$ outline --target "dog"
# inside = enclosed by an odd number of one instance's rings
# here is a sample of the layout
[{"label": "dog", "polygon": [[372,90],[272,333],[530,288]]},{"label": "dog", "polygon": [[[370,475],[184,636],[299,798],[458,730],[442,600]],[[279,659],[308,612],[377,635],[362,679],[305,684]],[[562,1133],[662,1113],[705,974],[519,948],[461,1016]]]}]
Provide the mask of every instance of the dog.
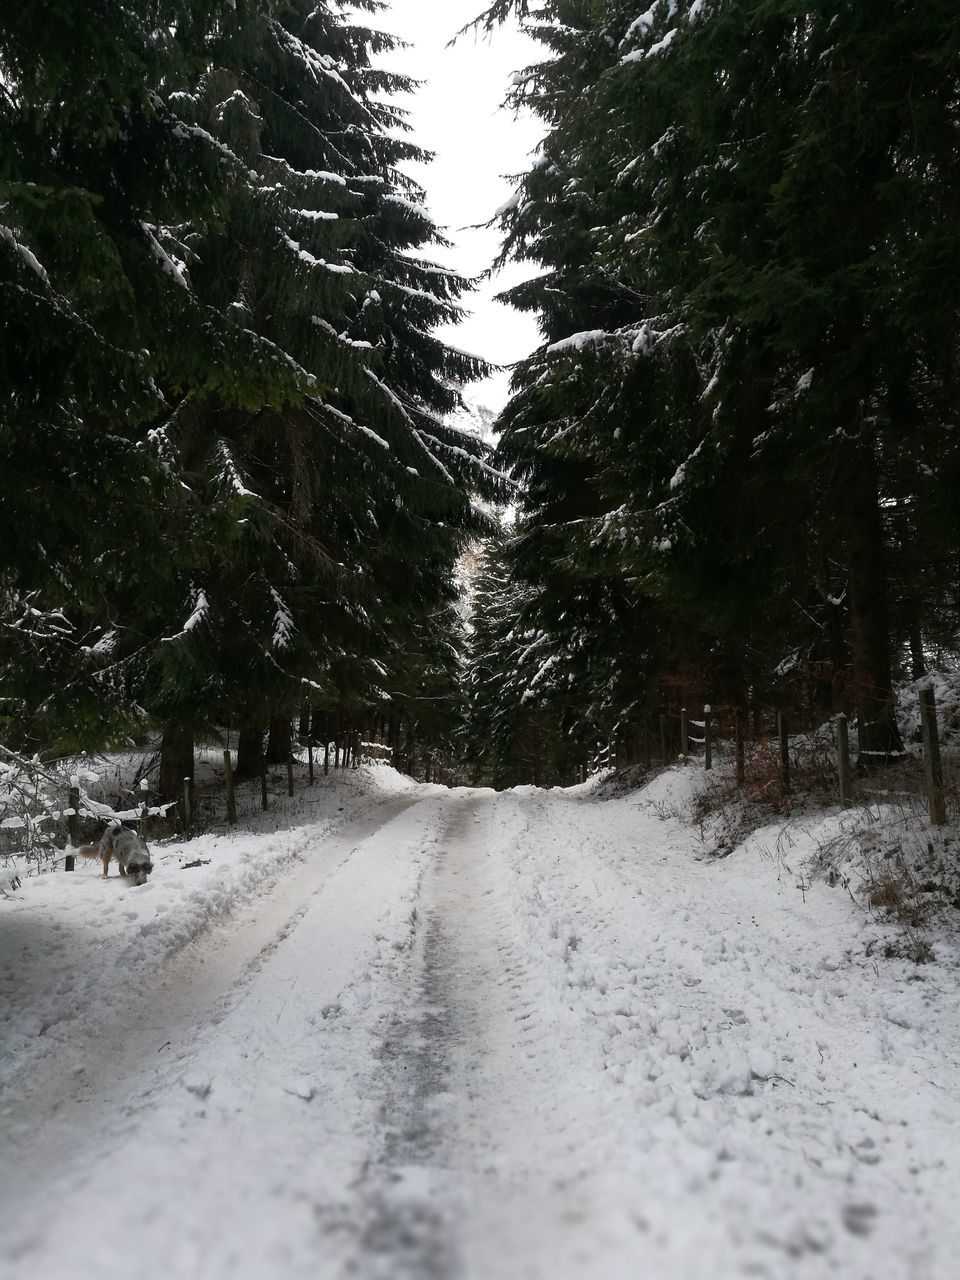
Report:
[{"label": "dog", "polygon": [[21,881],[19,875],[14,871],[0,871],[0,895],[5,898],[15,896],[15,890],[19,889],[21,885]]},{"label": "dog", "polygon": [[122,826],[111,826],[105,832],[98,845],[80,847],[76,852],[86,857],[98,857],[102,859],[104,879],[108,877],[108,870],[111,859],[115,859],[121,875],[129,877],[136,886],[144,885],[153,869],[153,865],[147,844],[137,832]]}]

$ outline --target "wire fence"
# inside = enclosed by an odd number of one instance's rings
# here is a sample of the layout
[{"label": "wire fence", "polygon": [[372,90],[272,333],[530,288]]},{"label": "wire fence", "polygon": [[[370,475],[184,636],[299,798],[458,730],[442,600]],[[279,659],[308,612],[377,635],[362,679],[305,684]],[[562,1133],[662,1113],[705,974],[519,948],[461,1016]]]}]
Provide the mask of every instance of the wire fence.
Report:
[{"label": "wire fence", "polygon": [[919,741],[899,752],[857,751],[855,761],[850,741],[858,726],[842,713],[814,730],[794,732],[786,712],[755,708],[749,719],[739,707],[706,705],[699,709],[650,709],[642,726],[618,735],[614,743],[597,749],[580,776],[607,767],[666,765],[675,762],[700,761],[705,770],[724,769],[749,797],[777,799],[783,804],[796,795],[830,792],[844,808],[858,804],[923,799],[931,822],[938,826],[960,817],[960,762],[954,752],[942,750],[940,727],[933,688],[921,687],[918,702]]}]

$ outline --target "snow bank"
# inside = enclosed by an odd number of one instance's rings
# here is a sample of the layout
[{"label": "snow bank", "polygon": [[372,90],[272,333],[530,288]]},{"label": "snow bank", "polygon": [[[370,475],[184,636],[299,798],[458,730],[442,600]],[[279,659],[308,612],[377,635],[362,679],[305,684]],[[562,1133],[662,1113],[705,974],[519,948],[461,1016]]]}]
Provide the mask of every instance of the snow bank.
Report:
[{"label": "snow bank", "polygon": [[19,889],[0,895],[0,995],[3,1001],[0,1089],[37,1058],[56,1053],[59,1045],[73,1034],[75,1020],[103,1014],[128,997],[132,986],[157,972],[166,958],[198,936],[205,928],[310,858],[312,852],[357,814],[380,801],[413,791],[417,784],[385,765],[333,773],[289,801],[275,801],[275,809],[252,820],[250,829],[201,836],[190,841],[167,840],[151,844],[155,868],[147,884],[135,888],[117,874],[115,864],[105,882],[99,860],[80,858],[76,872],[21,877]]}]

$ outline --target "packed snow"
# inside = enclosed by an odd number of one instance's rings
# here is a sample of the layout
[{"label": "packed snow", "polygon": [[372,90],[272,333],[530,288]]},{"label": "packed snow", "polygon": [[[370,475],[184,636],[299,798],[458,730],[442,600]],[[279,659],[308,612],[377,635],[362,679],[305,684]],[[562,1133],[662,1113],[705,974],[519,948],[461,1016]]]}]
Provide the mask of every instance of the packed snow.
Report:
[{"label": "packed snow", "polygon": [[155,874],[142,889],[90,868],[5,882],[0,902],[4,1162],[0,1192],[0,1270],[5,1277],[180,1277],[557,1278],[953,1280],[958,1252],[960,1013],[957,946],[943,929],[931,965],[876,958],[875,923],[850,896],[810,873],[823,831],[812,823],[758,831],[726,858],[711,857],[690,820],[699,770],[672,768],[631,794],[612,798],[595,782],[572,789],[494,791],[417,786],[382,765],[319,780],[283,814],[266,815],[246,830],[154,846]]}]

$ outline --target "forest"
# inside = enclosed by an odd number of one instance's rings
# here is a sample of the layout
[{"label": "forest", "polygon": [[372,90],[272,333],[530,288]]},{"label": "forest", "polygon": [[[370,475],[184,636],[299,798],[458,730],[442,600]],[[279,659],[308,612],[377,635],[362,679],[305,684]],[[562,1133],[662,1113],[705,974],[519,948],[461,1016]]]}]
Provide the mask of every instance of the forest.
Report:
[{"label": "forest", "polygon": [[922,678],[931,658],[956,651],[959,530],[957,280],[960,267],[960,30],[952,4],[657,0],[640,16],[634,3],[504,3],[485,15],[491,24],[516,7],[546,49],[544,60],[518,76],[512,100],[542,117],[548,129],[542,152],[501,217],[505,254],[543,269],[509,296],[513,305],[537,313],[545,342],[515,373],[512,399],[501,417],[500,461],[521,484],[517,525],[489,548],[481,584],[474,694],[478,749],[493,769],[567,770],[589,743],[634,740],[656,711],[709,704],[751,724],[776,709],[808,729],[842,710],[856,717],[860,758],[876,764],[902,751],[892,692],[896,680]]},{"label": "forest", "polygon": [[457,422],[462,390],[487,370],[437,334],[461,314],[472,284],[444,266],[445,241],[403,165],[422,156],[396,99],[409,85],[388,70],[392,38],[375,29],[379,0],[156,0],[130,7],[55,0],[8,10],[0,22],[0,481],[6,552],[0,608],[0,739],[11,752],[44,758],[156,740],[161,796],[175,796],[200,743],[235,734],[240,775],[288,757],[292,743],[377,739],[413,774],[502,784],[570,781],[601,750],[629,759],[669,713],[711,702],[719,718],[756,728],[777,711],[809,729],[847,711],[862,763],[896,759],[904,748],[893,691],[956,652],[959,543],[960,29],[953,0],[906,5],[890,0],[655,0],[645,12],[621,0],[499,0],[476,20],[481,32],[512,17],[537,41],[543,57],[516,75],[509,105],[543,121],[545,140],[498,218],[503,261],[530,264],[531,277],[506,296],[540,323],[541,345],[516,367],[494,448]]}]

